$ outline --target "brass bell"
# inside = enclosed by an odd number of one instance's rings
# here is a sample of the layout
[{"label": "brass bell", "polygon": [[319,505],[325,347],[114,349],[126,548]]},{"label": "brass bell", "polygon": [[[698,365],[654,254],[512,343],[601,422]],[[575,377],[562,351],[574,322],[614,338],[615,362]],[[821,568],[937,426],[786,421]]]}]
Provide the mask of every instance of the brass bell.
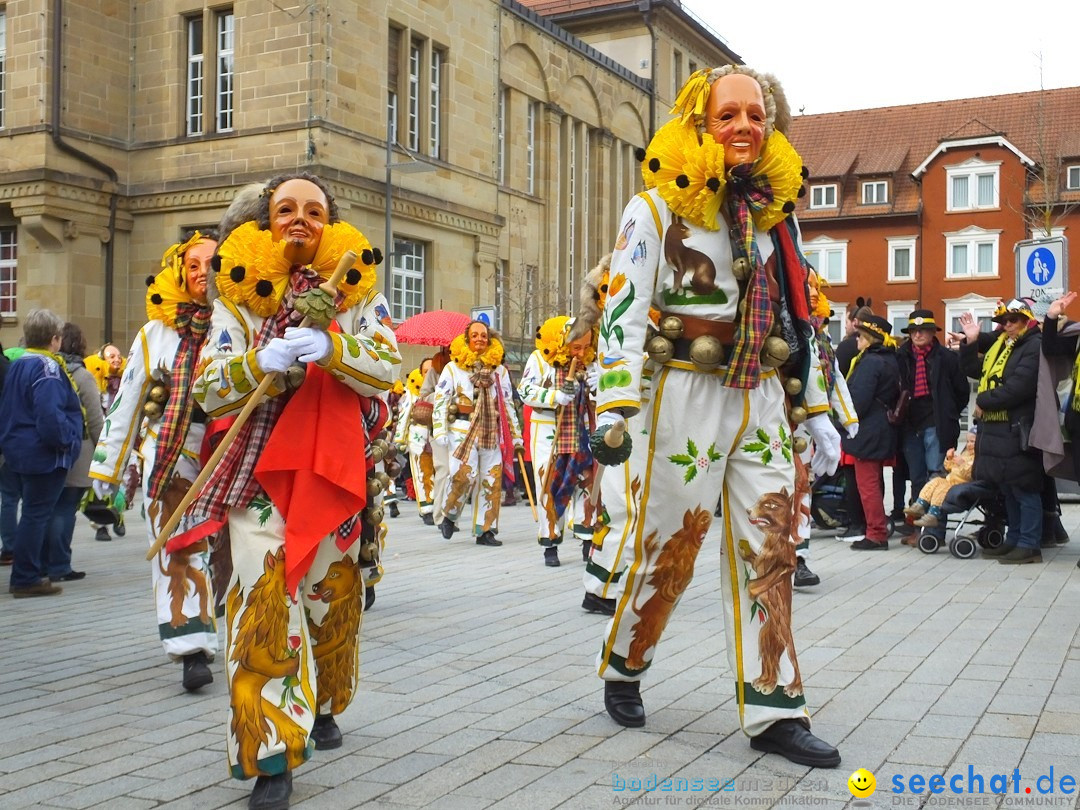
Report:
[{"label": "brass bell", "polygon": [[169,389],[165,386],[159,383],[152,386],[148,393],[148,398],[152,401],[159,404],[163,404],[169,399]]},{"label": "brass bell", "polygon": [[786,342],[780,337],[770,336],[765,339],[763,348],[760,356],[761,364],[766,367],[775,368],[780,366],[787,361],[790,355],[790,350]]},{"label": "brass bell", "polygon": [[710,371],[720,366],[723,360],[723,347],[719,339],[710,335],[703,335],[694,339],[691,343],[689,351],[690,359],[699,370]]},{"label": "brass bell", "polygon": [[367,493],[369,498],[374,498],[381,494],[384,488],[381,480],[376,474],[367,479],[366,485],[367,487]]},{"label": "brass bell", "polygon": [[452,401],[448,406],[447,410],[448,416],[451,421],[456,419],[458,415],[459,411],[457,404]]},{"label": "brass bell", "polygon": [[369,507],[364,509],[362,513],[364,521],[370,525],[377,527],[382,523],[384,516],[384,510],[382,506],[376,506],[374,507]]},{"label": "brass bell", "polygon": [[391,479],[389,475],[385,472],[378,472],[373,475],[375,476],[380,482],[384,490],[389,488],[391,483]]},{"label": "brass bell", "polygon": [[804,437],[801,436],[797,436],[793,438],[792,446],[796,454],[802,454],[807,449],[808,443]]},{"label": "brass bell", "polygon": [[655,335],[646,343],[646,350],[653,361],[661,365],[670,361],[674,355],[674,345],[670,340],[661,335]]},{"label": "brass bell", "polygon": [[161,417],[163,409],[161,404],[152,400],[149,400],[144,403],[143,410],[144,415],[151,420],[155,420]]},{"label": "brass bell", "polygon": [[371,563],[375,561],[377,557],[377,552],[378,548],[376,543],[372,542],[365,542],[361,544],[358,552],[358,556],[364,563]]},{"label": "brass bell", "polygon": [[389,478],[395,479],[402,473],[402,465],[396,461],[387,461],[384,466],[384,467]]},{"label": "brass bell", "polygon": [[296,390],[303,384],[306,374],[305,366],[295,363],[287,368],[283,376],[283,383],[288,390]]},{"label": "brass bell", "polygon": [[795,406],[790,409],[789,416],[791,421],[795,424],[802,424],[808,418],[808,414],[805,408],[801,406]]},{"label": "brass bell", "polygon": [[676,316],[669,316],[663,318],[659,324],[659,331],[662,336],[670,341],[674,341],[682,337],[684,332],[684,326],[682,320]]},{"label": "brass bell", "polygon": [[732,263],[732,272],[737,281],[743,281],[749,278],[751,269],[749,260],[745,257],[737,257]]},{"label": "brass bell", "polygon": [[388,445],[381,438],[372,442],[371,447],[371,455],[374,461],[377,463],[383,460],[388,452]]},{"label": "brass bell", "polygon": [[797,396],[802,392],[803,386],[800,379],[792,377],[786,380],[784,384],[784,388],[787,394],[791,396]]}]

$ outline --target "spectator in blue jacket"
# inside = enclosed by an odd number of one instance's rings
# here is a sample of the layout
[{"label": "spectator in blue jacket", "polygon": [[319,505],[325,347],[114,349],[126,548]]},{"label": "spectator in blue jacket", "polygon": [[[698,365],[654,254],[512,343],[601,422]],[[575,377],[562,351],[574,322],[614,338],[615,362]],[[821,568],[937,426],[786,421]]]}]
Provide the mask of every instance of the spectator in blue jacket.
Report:
[{"label": "spectator in blue jacket", "polygon": [[0,400],[0,449],[10,470],[17,477],[22,501],[22,513],[16,533],[9,591],[17,598],[58,594],[62,590],[44,575],[43,548],[48,523],[63,490],[67,472],[79,455],[84,433],[84,419],[79,397],[58,353],[64,321],[50,310],[38,309],[28,313],[23,325],[26,352],[9,366]]}]

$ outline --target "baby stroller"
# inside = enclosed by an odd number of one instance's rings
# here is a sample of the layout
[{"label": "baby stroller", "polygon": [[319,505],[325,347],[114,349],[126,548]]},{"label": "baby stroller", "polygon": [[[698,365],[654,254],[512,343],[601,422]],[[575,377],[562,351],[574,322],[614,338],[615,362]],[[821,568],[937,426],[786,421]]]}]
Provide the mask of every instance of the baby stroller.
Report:
[{"label": "baby stroller", "polygon": [[[845,503],[845,482],[842,468],[832,475],[818,476],[811,485],[811,518],[815,527],[824,530],[831,530],[849,526],[849,518]],[[888,536],[892,536],[895,531],[895,522],[891,517],[887,517],[886,524]]]},{"label": "baby stroller", "polygon": [[[959,559],[968,559],[974,556],[979,548],[995,548],[1004,541],[1006,523],[1004,503],[1000,492],[991,484],[984,482],[971,482],[954,485],[948,492],[941,506],[942,515],[945,519],[939,526],[923,528],[918,540],[918,547],[923,553],[934,554],[945,542],[947,531],[951,528],[954,536],[948,542],[950,554]],[[968,526],[979,526],[973,537],[962,532]]]}]

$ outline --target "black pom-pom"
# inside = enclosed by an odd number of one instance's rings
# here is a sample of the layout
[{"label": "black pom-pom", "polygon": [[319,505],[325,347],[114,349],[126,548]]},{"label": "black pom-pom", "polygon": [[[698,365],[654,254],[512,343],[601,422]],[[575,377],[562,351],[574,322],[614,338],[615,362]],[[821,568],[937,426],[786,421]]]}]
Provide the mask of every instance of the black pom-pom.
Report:
[{"label": "black pom-pom", "polygon": [[160,294],[155,293],[151,295],[150,299],[152,303],[156,305],[160,305],[163,300]]},{"label": "black pom-pom", "polygon": [[345,279],[345,283],[349,285],[357,285],[361,279],[361,272],[354,268],[351,268],[346,274]]},{"label": "black pom-pom", "polygon": [[539,339],[541,334],[541,328],[537,327],[535,334],[535,338]]},{"label": "black pom-pom", "polygon": [[381,250],[377,247],[373,248],[374,262],[377,266],[383,262],[383,255]]},{"label": "black pom-pom", "polygon": [[805,186],[801,186],[798,192],[798,197],[801,198],[805,196],[806,194],[806,188]]},{"label": "black pom-pom", "polygon": [[795,202],[788,200],[783,205],[781,210],[785,213],[792,213],[795,209]]},{"label": "black pom-pom", "polygon": [[263,279],[257,282],[255,286],[255,293],[261,297],[269,297],[273,291],[273,284],[269,280]]},{"label": "black pom-pom", "polygon": [[680,188],[685,188],[689,186],[689,180],[687,176],[680,174],[676,179],[676,185]]},{"label": "black pom-pom", "polygon": [[636,147],[634,151],[634,155],[635,159],[639,162],[644,162],[646,155],[646,150],[640,147]]},{"label": "black pom-pom", "polygon": [[653,172],[657,172],[660,167],[660,163],[659,159],[654,157],[655,158],[650,159],[648,166],[649,170]]},{"label": "black pom-pom", "polygon": [[710,189],[709,190],[715,193],[720,189],[720,182],[718,178],[713,177],[706,182],[706,186]]},{"label": "black pom-pom", "polygon": [[145,280],[145,283],[147,287],[151,287],[153,283],[155,279],[156,278],[152,275],[148,275]]},{"label": "black pom-pom", "polygon": [[370,265],[374,263],[374,252],[370,249],[364,249],[361,253],[361,261],[366,265]]},{"label": "black pom-pom", "polygon": [[809,177],[809,171],[808,169],[805,165],[801,167],[801,175],[804,179],[808,179]]},{"label": "black pom-pom", "polygon": [[549,355],[551,351],[550,348],[544,348],[542,351],[544,355]]},{"label": "black pom-pom", "polygon": [[605,282],[605,284],[601,284],[599,288],[600,292],[606,294],[608,290],[608,286]]},{"label": "black pom-pom", "polygon": [[236,283],[241,283],[244,279],[246,275],[246,268],[240,265],[232,267],[229,274],[232,281]]},{"label": "black pom-pom", "polygon": [[211,260],[211,267],[215,273],[220,272],[221,268],[221,258],[219,254],[215,254]]}]

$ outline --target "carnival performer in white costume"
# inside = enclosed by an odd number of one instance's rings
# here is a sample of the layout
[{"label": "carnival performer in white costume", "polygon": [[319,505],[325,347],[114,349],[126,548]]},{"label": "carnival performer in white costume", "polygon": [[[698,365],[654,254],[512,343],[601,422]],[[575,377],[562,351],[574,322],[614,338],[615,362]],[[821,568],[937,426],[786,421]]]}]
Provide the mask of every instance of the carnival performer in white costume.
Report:
[{"label": "carnival performer in white costume", "polygon": [[421,402],[420,391],[426,373],[431,364],[431,360],[425,360],[420,367],[411,371],[406,380],[406,390],[399,403],[399,414],[393,443],[408,457],[418,510],[423,522],[428,525],[434,525],[433,514],[434,468],[430,443],[430,403],[423,403],[429,406],[425,411],[426,416],[419,418],[420,408],[414,407]]}]

